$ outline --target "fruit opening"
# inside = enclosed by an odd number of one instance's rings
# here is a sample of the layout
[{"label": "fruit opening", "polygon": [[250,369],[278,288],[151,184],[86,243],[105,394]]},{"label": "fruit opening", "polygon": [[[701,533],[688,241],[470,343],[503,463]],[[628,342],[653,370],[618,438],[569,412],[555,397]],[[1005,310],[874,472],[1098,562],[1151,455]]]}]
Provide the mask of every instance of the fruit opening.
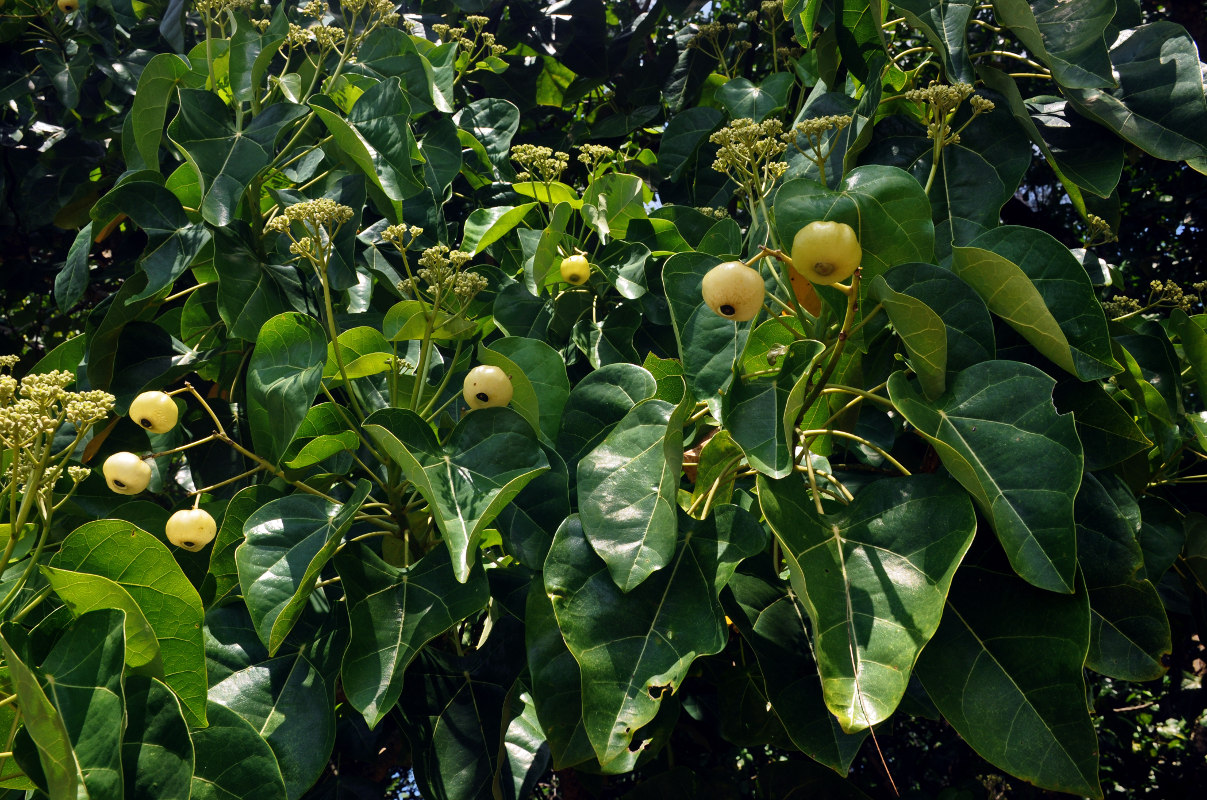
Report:
[{"label": "fruit opening", "polygon": [[114,485],[118,487],[119,488],[126,488],[126,484],[120,480],[114,479],[113,481]]},{"label": "fruit opening", "polygon": [[483,402],[489,402],[489,395],[484,392],[478,392],[475,396],[477,399]]},{"label": "fruit opening", "polygon": [[829,275],[835,271],[835,265],[831,262],[820,261],[814,264],[813,268],[816,273],[823,276]]},{"label": "fruit opening", "polygon": [[186,548],[192,548],[195,544],[191,541],[184,541],[183,543],[182,541],[182,546]]},{"label": "fruit opening", "polygon": [[722,315],[727,316],[733,316],[736,312],[735,306],[728,304],[722,304],[719,309]]},{"label": "fruit opening", "polygon": [[140,418],[139,423],[142,427],[150,429],[153,424],[151,420],[147,418]]}]

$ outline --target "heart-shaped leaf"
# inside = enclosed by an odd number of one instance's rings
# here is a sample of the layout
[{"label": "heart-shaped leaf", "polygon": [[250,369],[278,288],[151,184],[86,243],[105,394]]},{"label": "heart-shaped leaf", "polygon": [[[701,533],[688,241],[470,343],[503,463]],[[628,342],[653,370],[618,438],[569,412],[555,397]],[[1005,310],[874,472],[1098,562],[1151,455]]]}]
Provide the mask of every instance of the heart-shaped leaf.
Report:
[{"label": "heart-shaped leaf", "polygon": [[43,566],[41,570],[55,592],[76,618],[96,609],[120,609],[125,612],[126,661],[129,667],[149,667],[149,672],[162,675],[159,645],[154,632],[139,606],[127,591],[118,583],[101,576]]},{"label": "heart-shaped leaf", "polygon": [[795,591],[810,618],[826,704],[846,732],[872,727],[889,717],[903,698],[915,660],[938,626],[953,575],[971,543],[975,530],[975,514],[966,494],[950,479],[920,475],[875,481],[861,489],[850,506],[831,506],[824,515],[817,514],[806,483],[798,476],[772,482],[760,476],[757,490],[761,509],[782,546]]},{"label": "heart-shaped leaf", "polygon": [[1091,624],[1090,646],[1086,664],[1091,669],[1121,680],[1144,681],[1158,679],[1167,671],[1161,660],[1172,651],[1170,627],[1163,603],[1152,582],[1137,576],[1145,563],[1137,536],[1140,531],[1140,511],[1129,489],[1118,478],[1108,474],[1101,480],[1088,473],[1083,479],[1075,504],[1078,536],[1078,559],[1090,598]]},{"label": "heart-shaped leaf", "polygon": [[916,263],[897,266],[875,280],[871,288],[871,295],[883,305],[911,357],[911,364],[928,398],[933,400],[945,391],[947,374],[992,358],[995,353],[995,339],[991,317],[984,302],[970,287],[951,272],[929,264]]},{"label": "heart-shaped leaf", "polygon": [[1088,88],[1114,85],[1114,80],[1103,34],[1116,12],[1115,0],[1084,0],[1075,6],[1059,0],[993,0],[994,13],[1000,23],[1011,30],[1031,53],[1050,68],[1057,83],[1066,88]]},{"label": "heart-shaped leaf", "polygon": [[1065,247],[1048,234],[1033,228],[1017,226],[1002,226],[979,236],[966,247],[953,247],[953,270],[982,296],[992,312],[1006,321],[1044,355],[1062,368],[1083,380],[1105,378],[1123,370],[1113,357],[1104,313],[1085,270]]},{"label": "heart-shaped leaf", "polygon": [[[1064,94],[1078,112],[1102,124],[1141,149],[1159,158],[1170,160],[1202,159],[1207,153],[1207,103],[1204,96],[1204,82],[1197,45],[1182,26],[1167,21],[1159,21],[1122,33],[1109,51],[1117,88],[1103,90],[1094,86],[1067,89]],[[1111,86],[1109,82],[1095,86]]]},{"label": "heart-shaped leaf", "polygon": [[158,641],[165,682],[183,702],[190,724],[203,725],[207,684],[201,626],[203,613],[200,597],[164,544],[150,534],[128,523],[111,520],[99,520],[82,525],[66,537],[50,565],[55,568],[98,575],[116,583],[137,603]]},{"label": "heart-shaped leaf", "polygon": [[677,516],[676,494],[682,469],[682,429],[689,409],[684,405],[675,406],[663,400],[649,399],[633,407],[600,444],[578,462],[577,488],[582,530],[620,588],[627,593],[670,561],[675,548]]},{"label": "heart-shaped leaf", "polygon": [[340,552],[335,561],[347,599],[347,611],[351,624],[351,638],[340,675],[344,692],[372,729],[395,706],[402,692],[404,672],[415,656],[427,643],[485,605],[491,596],[484,572],[475,564],[466,583],[456,581],[447,548],[441,545],[407,568],[393,568],[365,545]]},{"label": "heart-shaped leaf", "polygon": [[194,768],[194,749],[179,701],[165,685],[155,678],[131,674],[125,678],[125,704],[127,723],[122,748],[122,759],[125,787],[125,797],[131,800],[190,800],[190,789]]},{"label": "heart-shaped leaf", "polygon": [[191,736],[195,753],[195,769],[191,784],[191,800],[286,800],[287,796],[277,759],[272,750],[252,725],[235,712],[218,703],[210,702],[207,709],[209,721],[208,727],[191,731]]},{"label": "heart-shaped leaf", "polygon": [[892,5],[902,13],[909,25],[921,31],[929,43],[942,56],[945,75],[949,82],[973,82],[975,76],[967,52],[967,32],[969,21],[976,4],[973,0],[897,0]]},{"label": "heart-shaped leaf", "polygon": [[479,350],[480,362],[502,368],[511,378],[514,393],[511,406],[528,420],[544,440],[551,443],[556,436],[570,388],[564,359],[557,351],[541,340],[522,337],[506,337],[493,341]]},{"label": "heart-shaped leaf", "polygon": [[468,581],[482,531],[533,477],[550,468],[529,422],[509,408],[488,408],[467,412],[442,446],[428,423],[411,411],[389,408],[375,412],[365,421],[364,430],[389,457],[398,463],[428,504],[449,550],[456,579],[462,583]]},{"label": "heart-shaped leaf", "polygon": [[970,564],[963,567],[953,583],[942,624],[919,659],[916,673],[929,696],[949,723],[986,760],[1043,788],[1101,798],[1097,775],[1098,746],[1087,703],[1082,666],[1088,650],[1090,623],[1086,591],[1062,596],[1036,589],[1012,576]]},{"label": "heart-shaped leaf", "polygon": [[253,443],[258,454],[274,463],[278,462],[295,435],[321,385],[323,368],[327,354],[326,336],[318,320],[308,315],[290,312],[276,316],[265,323],[259,334],[249,362],[247,377],[248,417]]},{"label": "heart-shaped leaf", "polygon": [[588,540],[577,517],[570,516],[558,531],[544,568],[545,591],[552,597],[555,617],[567,646],[580,666],[584,728],[603,769],[630,757],[635,732],[654,719],[664,696],[676,691],[696,657],[719,652],[726,640],[724,618],[717,595],[740,561],[764,548],[766,535],[754,517],[737,506],[720,506],[707,520],[680,519],[680,540],[670,564],[627,593],[621,591]]},{"label": "heart-shaped leaf", "polygon": [[336,505],[312,494],[294,494],[269,502],[247,517],[243,528],[244,542],[234,551],[240,586],[259,635],[271,655],[275,654],[305,608],[319,573],[330,559],[344,534],[352,525],[355,515],[371,489],[371,483],[362,479],[346,502]]},{"label": "heart-shaped leaf", "polygon": [[27,661],[24,631],[8,622],[0,628],[0,647],[3,651],[5,664],[20,702],[24,727],[36,746],[38,762],[44,773],[50,798],[76,798],[82,790],[86,794],[80,763],[73,749],[72,740],[61,714],[44,692],[38,673]]},{"label": "heart-shaped leaf", "polygon": [[1051,394],[1055,381],[1034,366],[1008,361],[985,361],[956,374],[945,394],[932,403],[922,398],[901,371],[893,374],[887,383],[893,403],[911,425],[933,445],[945,467],[962,484],[991,523],[1013,567],[1025,579],[1039,587],[1058,592],[1073,592],[1076,566],[1076,536],[1073,521],[1073,498],[1080,483],[1083,458],[1072,417],[1056,413]]},{"label": "heart-shaped leaf", "polygon": [[853,733],[844,733],[837,719],[827,708],[805,614],[779,578],[771,571],[770,559],[750,559],[743,563],[729,581],[724,598],[727,613],[754,649],[765,684],[767,700],[794,745],[811,758],[845,775],[869,730],[863,729]]}]

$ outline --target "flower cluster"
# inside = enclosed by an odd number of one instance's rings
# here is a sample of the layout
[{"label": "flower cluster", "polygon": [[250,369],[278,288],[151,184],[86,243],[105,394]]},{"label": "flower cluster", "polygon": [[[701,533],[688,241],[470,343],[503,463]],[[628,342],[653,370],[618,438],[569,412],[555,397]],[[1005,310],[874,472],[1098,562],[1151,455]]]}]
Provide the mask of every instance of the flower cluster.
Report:
[{"label": "flower cluster", "polygon": [[[925,104],[925,117],[927,124],[927,137],[938,142],[940,147],[959,142],[962,130],[978,115],[992,111],[995,107],[994,103],[986,98],[973,95],[974,87],[967,83],[943,84],[932,81],[927,88],[911,90],[905,93],[906,99],[912,102]],[[973,110],[972,116],[958,130],[952,131],[950,123],[954,114],[966,99]]]},{"label": "flower cluster", "polygon": [[68,392],[65,387],[75,381],[73,373],[61,370],[28,375],[19,381],[5,372],[13,367],[18,359],[14,356],[0,357],[0,446],[15,451],[9,466],[24,464],[20,455],[22,449],[42,436],[51,437],[65,421],[74,427],[78,438],[90,427],[106,417],[113,407],[115,399],[111,394],[101,391]]},{"label": "flower cluster", "polygon": [[1085,244],[1086,248],[1107,243],[1113,241],[1117,238],[1110,226],[1104,219],[1091,213],[1086,215],[1087,229]]},{"label": "flower cluster", "polygon": [[427,292],[433,297],[433,303],[437,305],[451,294],[461,301],[462,307],[487,286],[488,280],[480,274],[461,270],[474,258],[471,253],[458,250],[452,250],[444,244],[425,249],[418,260],[419,268],[416,273],[417,277],[399,288],[418,291],[420,281],[426,284]]},{"label": "flower cluster", "polygon": [[569,165],[569,156],[566,152],[555,151],[547,147],[528,144],[521,144],[511,147],[510,158],[522,167],[524,171],[536,176],[540,180],[546,182],[556,181]]},{"label": "flower cluster", "polygon": [[[707,53],[719,62],[721,72],[730,78],[737,74],[737,67],[741,59],[753,46],[752,42],[743,39],[735,42],[734,39],[740,28],[735,22],[723,23],[718,20],[699,26],[696,34],[688,41],[687,47],[697,49]],[[726,56],[732,46],[732,61]],[[755,16],[747,18],[752,20],[757,16],[757,12],[752,12]]]},{"label": "flower cluster", "polygon": [[416,226],[408,226],[403,224],[389,226],[382,231],[381,236],[382,240],[393,244],[399,251],[403,251],[410,247],[423,232],[423,228]]},{"label": "flower cluster", "polygon": [[[325,274],[334,238],[340,227],[354,216],[353,208],[337,203],[328,197],[296,203],[286,207],[282,212],[268,221],[264,227],[265,234],[286,234],[291,242],[289,249],[292,254],[308,260],[320,272]],[[294,237],[294,225],[302,229],[302,237]]]},{"label": "flower cluster", "polygon": [[579,151],[578,160],[587,166],[588,170],[593,172],[598,165],[605,160],[611,158],[615,153],[614,149],[604,145],[590,144],[586,144],[579,147]]},{"label": "flower cluster", "polygon": [[751,202],[765,195],[779,178],[786,172],[788,164],[778,160],[788,147],[782,139],[783,125],[779,120],[769,119],[757,124],[750,118],[740,118],[733,121],[710,136],[710,142],[720,146],[712,168],[718,172],[726,173],[741,186],[740,192]]}]

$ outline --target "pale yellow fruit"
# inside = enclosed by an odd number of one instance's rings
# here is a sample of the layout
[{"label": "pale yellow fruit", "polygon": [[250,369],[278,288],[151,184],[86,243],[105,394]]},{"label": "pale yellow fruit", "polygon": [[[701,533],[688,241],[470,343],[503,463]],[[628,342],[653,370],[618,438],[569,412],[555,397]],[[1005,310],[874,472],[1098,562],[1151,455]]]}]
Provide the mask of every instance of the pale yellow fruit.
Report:
[{"label": "pale yellow fruit", "polygon": [[737,321],[747,321],[754,318],[763,305],[765,290],[763,278],[758,271],[739,261],[728,261],[715,266],[703,277],[701,291],[704,302],[720,316]]},{"label": "pale yellow fruit", "polygon": [[124,495],[136,495],[145,490],[150,482],[152,471],[150,466],[138,456],[129,452],[118,452],[108,457],[101,468],[108,486],[113,492]]},{"label": "pale yellow fruit", "polygon": [[585,256],[576,254],[563,259],[560,266],[560,270],[563,281],[576,286],[584,284],[588,279],[590,271],[590,265]]},{"label": "pale yellow fruit", "polygon": [[168,432],[177,424],[179,413],[177,406],[170,396],[161,391],[150,391],[139,394],[131,404],[129,410],[129,416],[142,427],[153,433],[160,434]]},{"label": "pale yellow fruit", "polygon": [[215,538],[217,527],[215,520],[209,513],[201,509],[186,509],[175,512],[167,521],[165,530],[168,540],[174,545],[193,552],[199,551]]},{"label": "pale yellow fruit", "polygon": [[497,366],[479,365],[468,372],[463,387],[463,396],[467,404],[474,409],[501,406],[505,406],[511,401],[513,394],[512,382],[506,373]]},{"label": "pale yellow fruit", "polygon": [[814,221],[798,231],[794,238],[791,255],[792,267],[813,283],[829,285],[845,279],[854,273],[862,258],[862,251],[854,230],[844,223],[829,221]]},{"label": "pale yellow fruit", "polygon": [[66,15],[79,9],[79,4],[78,0],[57,0],[57,6],[60,11]]}]

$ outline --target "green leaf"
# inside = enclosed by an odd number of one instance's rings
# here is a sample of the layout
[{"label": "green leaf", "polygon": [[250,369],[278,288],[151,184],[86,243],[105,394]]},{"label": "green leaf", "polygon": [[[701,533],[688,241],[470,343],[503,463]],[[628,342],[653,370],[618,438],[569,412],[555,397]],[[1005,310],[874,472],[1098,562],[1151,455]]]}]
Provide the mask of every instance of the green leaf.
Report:
[{"label": "green leaf", "polygon": [[678,181],[685,171],[691,164],[696,153],[709,136],[720,124],[724,118],[723,112],[715,108],[701,107],[692,107],[672,116],[661,136],[658,154],[659,166],[671,181]]},{"label": "green leaf", "polygon": [[555,181],[546,182],[532,181],[521,181],[511,184],[510,188],[516,193],[541,202],[551,207],[565,202],[569,208],[577,209],[581,207],[582,203],[575,190],[569,185]]},{"label": "green leaf", "polygon": [[759,506],[783,548],[795,592],[811,620],[817,661],[826,703],[844,731],[855,732],[887,720],[901,701],[920,651],[938,627],[951,581],[976,532],[975,514],[966,494],[953,481],[935,476],[920,475],[878,480],[862,488],[849,506],[831,506],[824,515],[818,514],[802,476],[773,481],[758,477]]},{"label": "green leaf", "polygon": [[46,680],[47,697],[56,707],[74,749],[88,797],[98,800],[118,800],[124,797],[121,747],[125,724],[125,705],[122,681],[124,654],[123,610],[104,609],[87,613],[76,619],[48,653],[39,669]]},{"label": "green leaf", "polygon": [[132,674],[125,678],[125,704],[127,723],[121,752],[126,796],[130,800],[189,800],[191,782],[194,769],[194,749],[179,701],[166,686],[156,678]]},{"label": "green leaf", "polygon": [[647,370],[634,364],[618,363],[604,366],[591,372],[576,384],[569,393],[561,418],[561,425],[556,439],[558,452],[569,465],[574,465],[601,442],[630,409],[642,401],[653,397],[657,389],[657,382]]},{"label": "green leaf", "polygon": [[1171,504],[1164,500],[1150,495],[1140,497],[1141,527],[1137,537],[1143,553],[1143,567],[1136,576],[1147,580],[1154,585],[1159,585],[1162,578],[1180,554],[1186,541],[1186,533],[1181,515]]},{"label": "green leaf", "polygon": [[582,457],[577,466],[577,486],[581,528],[588,541],[605,563],[617,586],[627,593],[672,560],[677,538],[677,493],[682,466],[683,427],[689,408],[685,405],[678,406],[652,398],[634,406],[598,446]]},{"label": "green leaf", "polygon": [[525,419],[509,408],[490,408],[471,411],[462,418],[442,446],[429,424],[413,412],[388,407],[372,414],[364,423],[364,431],[399,466],[430,506],[432,514],[450,551],[455,575],[460,583],[468,581],[482,532],[532,478],[550,468],[533,430]]},{"label": "green leaf", "polygon": [[767,701],[793,744],[805,754],[845,776],[868,732],[865,728],[851,734],[844,732],[837,719],[827,708],[805,614],[781,580],[772,571],[769,559],[752,559],[743,563],[729,581],[724,599],[727,613],[755,651],[766,689]]},{"label": "green leaf", "polygon": [[54,294],[56,305],[61,312],[68,312],[82,297],[87,289],[90,280],[88,260],[92,243],[93,222],[89,222],[79,230],[69,250],[62,268],[55,278],[54,287]]},{"label": "green leaf", "polygon": [[[916,263],[896,266],[872,284],[872,297],[884,303],[890,319],[912,358],[921,359],[922,369],[916,364],[912,365],[921,378],[924,369],[932,385],[926,393],[931,400],[945,389],[947,375],[993,357],[995,353],[995,334],[987,306],[975,291],[950,271],[929,264]],[[943,359],[938,358],[941,346]]]},{"label": "green leaf", "polygon": [[202,181],[203,197],[200,211],[205,221],[215,226],[224,226],[234,219],[241,200],[249,184],[270,161],[270,155],[258,138],[235,128],[229,117],[229,108],[214,92],[197,89],[180,89],[179,94],[179,111],[168,127],[169,137],[183,152],[188,162],[193,165]]},{"label": "green leaf", "polygon": [[244,540],[243,530],[247,518],[264,505],[281,497],[280,491],[265,484],[259,484],[242,489],[228,501],[222,521],[211,550],[209,568],[200,588],[200,595],[206,608],[218,606],[234,591],[240,589],[235,554],[236,549]]},{"label": "green leaf", "polygon": [[248,365],[247,382],[247,414],[256,453],[272,462],[278,463],[295,435],[320,387],[327,354],[327,338],[318,320],[307,315],[291,312],[273,317],[262,327]]},{"label": "green leaf", "polygon": [[921,31],[929,43],[942,57],[943,67],[948,83],[960,82],[972,83],[974,79],[973,69],[967,53],[967,31],[970,19],[976,3],[971,0],[894,0],[893,7],[901,12],[909,25]]},{"label": "green leaf", "polygon": [[55,800],[59,798],[77,798],[82,794],[86,795],[80,764],[72,747],[72,742],[62,715],[44,692],[38,673],[24,661],[28,656],[23,652],[18,654],[16,647],[24,650],[24,631],[6,622],[0,629],[0,647],[15,690],[20,701],[24,727],[36,745],[38,759],[46,778],[49,796]]},{"label": "green leaf", "polygon": [[1076,536],[1073,521],[1073,497],[1081,481],[1082,450],[1071,415],[1058,415],[1050,397],[1055,381],[1033,366],[1009,361],[988,361],[972,366],[955,376],[944,395],[931,404],[922,398],[899,371],[887,381],[891,400],[908,422],[933,445],[945,467],[966,489],[989,520],[1014,569],[1031,584],[1056,592],[1073,592],[1076,563]]},{"label": "green leaf", "polygon": [[479,349],[480,362],[500,367],[511,377],[514,393],[511,406],[530,422],[543,440],[550,442],[556,437],[570,389],[564,358],[544,341],[522,337],[506,337],[495,340]]},{"label": "green leaf", "polygon": [[973,749],[991,763],[1042,788],[1101,798],[1097,774],[1098,745],[1088,709],[1082,667],[1089,645],[1090,618],[1085,588],[1065,597],[1038,590],[1014,577],[975,565],[964,565],[954,582],[942,623],[917,663],[916,674],[940,712]]},{"label": "green leaf", "polygon": [[309,657],[300,653],[291,653],[252,664],[231,674],[210,688],[211,701],[237,713],[269,747],[274,755],[288,798],[298,798],[313,786],[327,766],[335,741],[335,694]]},{"label": "green leaf", "polygon": [[252,725],[232,710],[212,701],[207,705],[208,727],[192,731],[191,735],[195,754],[195,769],[191,783],[191,800],[286,800],[287,796],[277,759],[272,750]]},{"label": "green leaf", "polygon": [[167,108],[176,98],[175,90],[180,83],[196,88],[188,62],[175,53],[158,53],[148,62],[140,75],[130,114],[137,151],[146,168],[159,169],[159,148],[162,137]]},{"label": "green leaf", "polygon": [[162,674],[159,645],[155,633],[135,600],[121,585],[105,577],[42,566],[41,570],[55,592],[76,618],[97,609],[120,609],[125,612],[126,662],[129,667],[148,667],[153,674]]},{"label": "green leaf", "polygon": [[[596,759],[584,725],[580,668],[564,641],[555,616],[551,597],[547,595],[541,582],[534,580],[530,585],[525,612],[525,629],[528,665],[536,714],[549,749],[553,768],[559,770]],[[632,762],[636,762],[636,754],[632,754]]]},{"label": "green leaf", "polygon": [[456,113],[454,120],[459,128],[473,135],[484,147],[491,161],[497,168],[506,166],[513,136],[517,132],[520,122],[520,111],[515,105],[506,99],[495,97],[488,97],[471,102]]},{"label": "green leaf", "polygon": [[135,180],[117,186],[98,201],[91,212],[94,223],[112,217],[119,213],[125,213],[147,234],[148,241],[139,259],[139,266],[147,277],[147,285],[128,298],[128,302],[143,300],[170,286],[190,265],[210,240],[211,234],[204,225],[190,223],[179,201],[168,189],[154,182]]},{"label": "green leaf", "polygon": [[1130,491],[1117,477],[1107,474],[1100,480],[1087,473],[1078,492],[1075,507],[1078,536],[1078,559],[1090,598],[1091,624],[1090,646],[1086,666],[1098,672],[1121,680],[1144,681],[1160,678],[1166,671],[1161,659],[1172,651],[1170,627],[1161,598],[1151,582],[1137,576],[1145,564],[1138,538],[1140,530],[1140,510]]},{"label": "green leaf", "polygon": [[646,218],[645,205],[645,193],[649,191],[639,176],[622,173],[608,173],[593,180],[583,193],[583,204],[580,213],[584,221],[599,234],[604,243],[611,238],[624,239],[630,220]]},{"label": "green leaf", "polygon": [[497,206],[485,208],[478,208],[471,212],[465,223],[464,235],[459,249],[476,254],[480,253],[487,247],[500,239],[521,223],[526,215],[539,204],[534,202],[515,206]]},{"label": "green leaf", "polygon": [[627,593],[621,591],[589,543],[577,516],[568,517],[556,535],[544,571],[545,591],[551,596],[559,630],[582,672],[583,723],[592,746],[605,771],[631,757],[630,746],[640,747],[633,734],[655,718],[663,698],[677,690],[696,658],[721,651],[727,638],[718,594],[740,561],[764,548],[766,535],[753,516],[736,506],[721,506],[706,520],[680,519],[680,540],[670,564]]},{"label": "green leaf", "polygon": [[533,699],[522,682],[516,681],[509,690],[503,705],[504,728],[499,760],[492,789],[501,800],[524,800],[531,797],[538,781],[545,773],[550,760],[549,748],[539,724]]},{"label": "green leaf", "polygon": [[1011,30],[1032,54],[1051,69],[1053,77],[1062,88],[1073,89],[1113,86],[1111,63],[1107,55],[1103,34],[1116,12],[1115,0],[1087,0],[1074,4],[1053,0],[993,0],[994,12],[999,22]]},{"label": "green leaf", "polygon": [[1165,160],[1186,160],[1207,157],[1207,103],[1197,47],[1184,28],[1168,21],[1157,21],[1121,35],[1111,48],[1110,57],[1118,87],[1106,90],[1090,87],[1066,89],[1065,96],[1079,113],[1102,124],[1142,150]]},{"label": "green leaf", "polygon": [[1127,411],[1097,382],[1084,383],[1071,379],[1059,383],[1054,393],[1055,406],[1063,413],[1073,412],[1078,438],[1082,441],[1086,470],[1098,470],[1114,465],[1150,448],[1152,444]]},{"label": "green leaf", "polygon": [[781,479],[792,472],[795,460],[794,445],[796,425],[800,417],[805,390],[803,380],[825,349],[824,343],[814,340],[793,341],[781,357],[782,365],[776,377],[765,379],[740,379],[732,385],[722,400],[722,422],[753,468],[764,475]]},{"label": "green leaf", "polygon": [[719,406],[720,394],[733,380],[733,367],[744,348],[751,325],[725,319],[708,308],[701,298],[701,283],[705,274],[720,262],[715,256],[699,253],[681,253],[668,258],[663,268],[663,281],[677,340],[679,352],[688,386],[694,396]]},{"label": "green leaf", "polygon": [[347,501],[337,507],[312,494],[294,494],[269,502],[247,517],[243,529],[245,541],[236,548],[235,557],[241,589],[261,640],[268,649],[269,655],[275,654],[305,608],[320,572],[332,556],[342,537],[352,525],[354,517],[371,489],[369,481],[361,480]]},{"label": "green leaf", "polygon": [[1181,340],[1186,362],[1190,368],[1191,373],[1201,386],[1207,385],[1207,315],[1198,314],[1192,317],[1180,308],[1170,310],[1170,322]]},{"label": "green leaf", "polygon": [[336,143],[362,173],[393,202],[398,203],[420,192],[423,186],[415,176],[412,164],[422,157],[408,123],[410,108],[397,77],[390,77],[372,87],[359,98],[345,120],[333,100],[321,95],[311,98],[309,105],[335,138]]},{"label": "green leaf", "polygon": [[1085,270],[1065,247],[1048,234],[1033,228],[1003,225],[984,234],[965,247],[953,247],[953,270],[982,296],[992,312],[1006,321],[1045,356],[1063,369],[1083,380],[1104,378],[1123,370],[1113,357],[1104,314]]},{"label": "green leaf", "polygon": [[63,541],[51,564],[55,568],[88,573],[106,578],[120,585],[137,603],[158,641],[165,682],[182,701],[189,724],[204,725],[206,686],[204,651],[201,627],[203,612],[200,598],[164,544],[150,534],[130,524],[113,520],[99,520],[79,526]]},{"label": "green leaf", "polygon": [[218,311],[231,336],[250,342],[255,342],[264,324],[282,312],[306,309],[306,301],[296,268],[263,263],[262,259],[244,237],[231,228],[218,228],[214,234],[214,267],[218,274]]},{"label": "green leaf", "polygon": [[731,79],[717,90],[716,99],[726,108],[732,119],[749,118],[759,123],[770,114],[786,105],[789,92],[794,86],[794,78],[788,71],[770,74],[759,87],[743,77]]},{"label": "green leaf", "polygon": [[335,561],[346,596],[352,637],[344,657],[341,675],[343,689],[352,705],[363,714],[371,729],[394,707],[403,692],[406,667],[428,643],[470,615],[484,608],[491,596],[484,571],[475,563],[467,582],[458,582],[454,575],[448,549],[439,545],[410,567],[396,568],[389,565],[365,545],[340,552]]}]

